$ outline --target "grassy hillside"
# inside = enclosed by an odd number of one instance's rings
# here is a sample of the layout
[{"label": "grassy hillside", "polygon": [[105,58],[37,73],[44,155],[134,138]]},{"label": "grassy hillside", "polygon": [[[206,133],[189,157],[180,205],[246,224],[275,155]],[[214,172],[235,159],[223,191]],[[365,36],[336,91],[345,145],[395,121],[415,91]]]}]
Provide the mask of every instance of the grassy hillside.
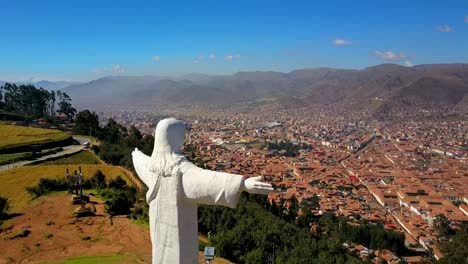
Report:
[{"label": "grassy hillside", "polygon": [[70,156],[64,157],[59,158],[54,160],[50,160],[40,163],[40,165],[67,165],[74,164],[79,165],[90,164],[88,165],[96,164],[100,164],[101,162],[97,156],[95,155],[90,151],[84,150]]},{"label": "grassy hillside", "polygon": [[60,141],[65,140],[71,137],[70,135],[61,131],[48,129],[34,128],[12,125],[0,124],[0,135],[2,136],[2,140],[0,142],[0,149],[4,149],[32,145],[39,145],[51,142]]},{"label": "grassy hillside", "polygon": [[[26,205],[30,199],[30,196],[26,190],[26,187],[34,186],[38,183],[40,178],[46,178],[55,179],[64,178],[67,167],[71,173],[75,170],[78,170],[78,165],[53,165],[51,166],[25,166],[6,171],[0,172],[0,195],[9,199],[11,203],[12,211],[13,211]],[[132,182],[127,178],[125,173],[118,167],[104,164],[99,165],[81,165],[83,174],[85,178],[91,178],[97,170],[101,170],[103,172],[107,179],[112,179],[120,175],[126,180],[129,185]]]},{"label": "grassy hillside", "polygon": [[28,156],[32,156],[32,153],[30,152],[20,152],[22,153],[17,153],[0,155],[0,165],[7,164],[18,161],[25,160]]}]

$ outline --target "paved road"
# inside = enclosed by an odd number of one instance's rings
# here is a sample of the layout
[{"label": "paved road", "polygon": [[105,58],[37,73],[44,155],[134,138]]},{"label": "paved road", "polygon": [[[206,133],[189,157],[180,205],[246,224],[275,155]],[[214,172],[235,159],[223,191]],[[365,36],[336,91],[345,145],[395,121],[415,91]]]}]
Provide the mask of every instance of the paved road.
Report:
[{"label": "paved road", "polygon": [[22,161],[14,163],[3,165],[0,166],[0,171],[3,171],[11,169],[22,166],[28,165],[35,162],[39,161],[43,161],[51,158],[55,158],[71,154],[76,153],[82,150],[83,148],[82,144],[85,142],[89,141],[89,139],[82,137],[78,137],[74,136],[73,138],[80,142],[80,145],[72,145],[64,147],[62,151],[54,154],[48,155],[38,158],[34,160]]}]

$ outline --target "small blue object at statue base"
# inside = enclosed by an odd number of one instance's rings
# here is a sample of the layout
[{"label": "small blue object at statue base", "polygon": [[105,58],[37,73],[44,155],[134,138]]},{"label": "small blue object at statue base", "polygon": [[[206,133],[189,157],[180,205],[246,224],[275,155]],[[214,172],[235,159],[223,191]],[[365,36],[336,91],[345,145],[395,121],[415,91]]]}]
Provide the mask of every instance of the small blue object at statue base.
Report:
[{"label": "small blue object at statue base", "polygon": [[213,260],[214,258],[215,252],[215,248],[213,247],[205,247],[204,252],[205,261],[206,260]]}]

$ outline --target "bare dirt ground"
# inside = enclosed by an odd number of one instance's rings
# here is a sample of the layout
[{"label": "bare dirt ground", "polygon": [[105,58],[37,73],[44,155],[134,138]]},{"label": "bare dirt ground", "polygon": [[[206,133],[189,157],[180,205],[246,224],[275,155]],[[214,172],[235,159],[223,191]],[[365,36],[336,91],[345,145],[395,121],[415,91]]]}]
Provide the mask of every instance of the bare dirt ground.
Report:
[{"label": "bare dirt ground", "polygon": [[[34,202],[31,206],[18,211],[17,214],[21,214],[10,219],[3,225],[3,229],[0,233],[0,263],[39,263],[54,260],[58,260],[73,256],[96,255],[109,255],[119,253],[128,253],[135,256],[130,263],[150,263],[151,257],[151,243],[148,231],[134,224],[128,219],[124,217],[110,217],[104,210],[104,205],[95,198],[91,197],[92,204],[86,204],[87,207],[95,206],[96,216],[76,218],[72,215],[77,206],[70,203],[71,196],[62,194],[43,197]],[[26,237],[9,238],[26,229],[31,233]]]}]

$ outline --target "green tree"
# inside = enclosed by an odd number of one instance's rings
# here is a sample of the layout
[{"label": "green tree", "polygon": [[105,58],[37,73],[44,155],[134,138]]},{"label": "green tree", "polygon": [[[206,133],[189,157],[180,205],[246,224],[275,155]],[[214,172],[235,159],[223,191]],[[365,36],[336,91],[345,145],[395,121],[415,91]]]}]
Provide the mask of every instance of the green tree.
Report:
[{"label": "green tree", "polygon": [[434,227],[435,227],[440,239],[444,239],[448,237],[450,230],[450,221],[446,216],[442,214],[437,214],[434,220]]},{"label": "green tree", "polygon": [[314,209],[320,209],[320,199],[319,197],[315,192],[311,199],[311,207]]},{"label": "green tree", "polygon": [[127,137],[128,133],[126,128],[122,125],[118,123],[112,118],[108,119],[108,123],[104,126],[103,131],[103,136],[105,140],[109,143],[114,144],[121,144],[123,140]]},{"label": "green tree", "polygon": [[94,174],[92,178],[93,186],[93,188],[98,189],[100,189],[104,187],[106,182],[105,175],[103,174],[101,170],[97,170]]},{"label": "green tree", "polygon": [[75,125],[73,129],[74,133],[83,135],[96,136],[100,133],[99,121],[98,116],[95,112],[91,112],[88,110],[84,110],[79,112],[76,116],[74,121]]},{"label": "green tree", "polygon": [[9,200],[6,198],[0,196],[0,217],[7,213],[7,212],[9,208]]},{"label": "green tree", "polygon": [[53,92],[49,92],[42,88],[37,88],[32,85],[19,85],[6,83],[0,88],[3,92],[2,91],[3,102],[1,103],[3,108],[8,111],[32,116],[35,117],[41,117],[45,118],[50,117],[54,114],[49,112],[50,106],[55,104],[55,96]]},{"label": "green tree", "polygon": [[468,257],[468,231],[466,227],[461,230],[457,231],[457,232],[451,241],[443,243],[441,247],[444,257],[436,263],[440,264],[456,264],[467,263]]},{"label": "green tree", "polygon": [[0,109],[3,109],[3,87],[0,87]]},{"label": "green tree", "polygon": [[57,94],[59,101],[58,105],[59,109],[58,108],[57,112],[60,113],[67,115],[68,119],[71,120],[73,119],[77,111],[76,110],[72,105],[71,102],[72,101],[70,97],[64,92],[58,91]]}]

